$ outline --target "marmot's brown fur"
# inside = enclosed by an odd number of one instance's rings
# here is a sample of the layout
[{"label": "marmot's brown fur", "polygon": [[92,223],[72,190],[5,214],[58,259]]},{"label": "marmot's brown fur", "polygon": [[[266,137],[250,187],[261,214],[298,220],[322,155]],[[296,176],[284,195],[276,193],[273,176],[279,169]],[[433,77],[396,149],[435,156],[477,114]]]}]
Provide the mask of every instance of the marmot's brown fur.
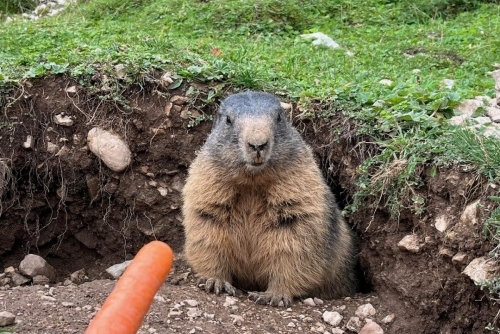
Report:
[{"label": "marmot's brown fur", "polygon": [[340,213],[334,198],[315,161],[311,150],[287,119],[278,99],[268,93],[246,92],[229,96],[221,105],[213,128],[205,144],[191,165],[188,178],[183,191],[184,203],[183,211],[186,237],[185,252],[188,263],[201,278],[201,286],[210,292],[235,294],[235,287],[251,292],[250,297],[260,303],[289,305],[293,297],[310,296],[328,299],[349,295],[355,292],[356,282],[354,269],[355,257],[352,234]]}]

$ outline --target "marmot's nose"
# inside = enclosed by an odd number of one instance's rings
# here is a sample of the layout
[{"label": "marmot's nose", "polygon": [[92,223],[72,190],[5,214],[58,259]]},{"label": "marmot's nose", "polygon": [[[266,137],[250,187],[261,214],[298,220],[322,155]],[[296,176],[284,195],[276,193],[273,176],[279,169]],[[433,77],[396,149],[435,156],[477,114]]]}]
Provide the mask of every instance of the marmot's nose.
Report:
[{"label": "marmot's nose", "polygon": [[264,143],[259,145],[257,144],[248,143],[248,146],[253,150],[258,152],[263,150],[267,147],[268,143],[268,141],[267,141]]}]

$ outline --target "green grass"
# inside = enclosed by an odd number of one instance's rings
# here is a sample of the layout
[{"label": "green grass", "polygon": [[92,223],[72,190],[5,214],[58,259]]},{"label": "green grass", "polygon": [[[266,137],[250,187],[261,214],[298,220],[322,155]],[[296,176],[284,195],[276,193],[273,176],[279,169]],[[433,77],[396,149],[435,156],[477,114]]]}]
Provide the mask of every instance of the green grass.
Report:
[{"label": "green grass", "polygon": [[[462,99],[479,95],[494,96],[494,83],[488,74],[499,61],[500,9],[499,0],[481,1],[460,0],[404,1],[303,0],[211,1],[187,0],[82,0],[58,16],[31,22],[21,20],[0,24],[0,87],[52,73],[67,73],[80,79],[82,83],[96,72],[105,72],[111,77],[115,76],[114,65],[122,64],[128,77],[119,83],[126,85],[135,82],[154,69],[175,71],[181,79],[222,82],[226,85],[283,92],[306,105],[309,100],[329,100],[341,104],[354,103],[356,108],[346,108],[345,113],[359,125],[359,133],[371,137],[378,145],[378,154],[365,161],[360,170],[359,189],[352,207],[356,208],[368,196],[384,198],[383,202],[395,215],[405,206],[420,214],[425,206],[421,198],[412,195],[412,189],[422,184],[417,171],[429,163],[470,163],[493,180],[499,177],[489,161],[480,160],[483,148],[473,149],[478,141],[444,127],[445,119],[453,115],[453,109]],[[341,45],[341,50],[315,46],[299,35],[313,32],[324,32]],[[395,165],[399,166],[397,176],[383,173]],[[442,84],[443,79],[454,79],[455,85],[451,89]],[[390,79],[393,83],[389,86],[379,84],[380,79]],[[466,140],[462,150],[453,149],[462,140]],[[11,6],[0,5],[0,12]]]}]

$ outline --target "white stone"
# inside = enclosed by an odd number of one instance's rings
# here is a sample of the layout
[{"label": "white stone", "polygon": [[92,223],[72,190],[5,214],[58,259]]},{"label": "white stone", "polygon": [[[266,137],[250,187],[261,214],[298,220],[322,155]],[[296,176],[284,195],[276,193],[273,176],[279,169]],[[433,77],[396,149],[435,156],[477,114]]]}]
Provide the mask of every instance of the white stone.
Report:
[{"label": "white stone", "polygon": [[321,45],[335,49],[340,48],[340,45],[337,43],[327,35],[321,32],[316,32],[314,33],[308,34],[304,34],[300,35],[301,38],[308,39],[313,39],[312,45]]},{"label": "white stone", "polygon": [[201,310],[197,308],[187,308],[187,313],[188,317],[192,318],[199,317],[203,314]]},{"label": "white stone", "polygon": [[350,317],[350,318],[346,325],[346,328],[349,330],[357,333],[360,329],[362,325],[362,324],[361,320],[357,317]]},{"label": "white stone", "polygon": [[393,313],[388,315],[382,319],[382,323],[387,324],[392,323],[395,319],[395,314]]},{"label": "white stone", "polygon": [[398,242],[397,246],[401,249],[414,253],[418,253],[419,252],[421,247],[420,244],[418,236],[414,234],[410,234],[412,235],[406,235],[403,239]]},{"label": "white stone", "polygon": [[500,108],[492,107],[485,107],[487,116],[489,116],[493,122],[498,123],[500,123]]},{"label": "white stone", "polygon": [[452,89],[454,87],[455,81],[450,79],[443,79],[442,82],[445,87],[449,89]]},{"label": "white stone", "polygon": [[359,332],[358,334],[384,334],[384,332],[382,328],[376,323],[373,321],[369,321],[371,322],[367,322]]},{"label": "white stone", "polygon": [[53,154],[57,153],[59,150],[59,149],[58,145],[51,142],[47,142],[47,152]]},{"label": "white stone", "polygon": [[66,92],[69,93],[76,93],[77,91],[77,89],[75,85],[74,85],[72,86],[71,86],[65,89]]},{"label": "white stone", "polygon": [[56,270],[41,257],[37,255],[33,254],[27,254],[21,262],[19,266],[19,272],[27,276],[32,277],[39,275],[45,276],[51,281],[55,281],[56,274]]},{"label": "white stone", "polygon": [[75,306],[75,304],[71,302],[62,302],[62,304],[61,302],[62,306],[70,308]]},{"label": "white stone", "polygon": [[355,312],[355,315],[361,319],[362,320],[368,317],[370,317],[376,314],[376,310],[373,306],[372,304],[368,303],[366,304],[360,305]]},{"label": "white stone", "polygon": [[486,96],[476,96],[475,99],[479,101],[481,101],[484,106],[495,106],[496,104],[496,100],[491,98],[492,97]]},{"label": "white stone", "polygon": [[168,189],[163,187],[158,187],[157,189],[161,196],[163,197],[167,196],[168,192]]},{"label": "white stone", "polygon": [[449,226],[450,225],[450,221],[448,217],[445,215],[441,215],[437,217],[434,224],[435,228],[440,232],[444,232]]},{"label": "white stone", "polygon": [[480,203],[480,199],[470,204],[465,208],[460,217],[460,221],[462,224],[470,226],[471,225],[476,225],[478,222],[478,208]]},{"label": "white stone", "polygon": [[472,120],[475,124],[484,125],[492,123],[492,119],[488,117],[477,117],[475,118],[471,118],[471,122]]},{"label": "white stone", "polygon": [[195,300],[190,299],[188,300],[183,301],[190,306],[193,307],[195,307],[199,305],[199,302]]},{"label": "white stone", "polygon": [[314,298],[306,298],[308,299],[304,299],[303,302],[306,305],[312,306],[316,306],[316,304],[313,299]]},{"label": "white stone", "polygon": [[118,264],[113,265],[110,267],[106,269],[106,272],[110,274],[113,278],[117,279],[120,278],[123,273],[130,264],[132,261],[133,260],[129,260]]},{"label": "white stone", "polygon": [[388,86],[390,86],[394,83],[391,80],[387,79],[383,79],[379,81],[379,85],[380,84]]},{"label": "white stone", "polygon": [[62,126],[69,127],[73,125],[74,123],[73,119],[70,117],[65,115],[59,114],[58,114],[53,117],[53,121],[57,124]]},{"label": "white stone", "polygon": [[244,320],[244,318],[242,316],[238,315],[231,314],[230,317],[233,318],[233,324],[237,326],[241,326]]},{"label": "white stone", "polygon": [[287,327],[290,327],[295,328],[296,326],[294,322],[289,322],[287,325]]},{"label": "white stone", "polygon": [[313,300],[316,305],[323,305],[324,302],[322,302],[324,301],[316,297],[314,297]]},{"label": "white stone", "polygon": [[30,135],[28,135],[25,142],[23,142],[22,146],[27,149],[31,149],[33,144],[33,137]]},{"label": "white stone", "polygon": [[464,115],[453,116],[448,120],[449,124],[454,125],[461,125],[465,124],[466,120],[469,119],[469,116],[464,114]]},{"label": "white stone", "polygon": [[456,109],[463,114],[468,116],[472,116],[475,111],[479,108],[483,106],[483,102],[477,99],[467,99],[457,106]]},{"label": "white stone", "polygon": [[116,172],[120,172],[126,169],[130,165],[132,158],[131,152],[128,146],[119,136],[115,134],[97,127],[95,127],[88,132],[87,138],[89,149],[99,158],[112,170]]},{"label": "white stone", "polygon": [[329,331],[333,334],[343,334],[346,332],[339,328],[334,328]]},{"label": "white stone", "polygon": [[322,316],[322,319],[329,324],[335,327],[336,326],[338,326],[341,322],[343,318],[344,317],[337,312],[335,312],[325,311]]},{"label": "white stone", "polygon": [[0,312],[0,327],[9,326],[14,324],[15,322],[15,315],[7,311],[4,311]]},{"label": "white stone", "polygon": [[227,295],[225,301],[223,305],[225,307],[231,306],[236,304],[237,300],[238,299],[228,296]]},{"label": "white stone", "polygon": [[480,283],[492,279],[497,272],[499,268],[498,264],[493,260],[486,257],[480,257],[471,261],[467,267],[466,267],[462,273],[466,275],[470,278],[475,282],[479,284]]},{"label": "white stone", "polygon": [[452,263],[456,264],[457,265],[462,264],[466,262],[468,258],[468,254],[463,252],[457,252],[452,258]]}]

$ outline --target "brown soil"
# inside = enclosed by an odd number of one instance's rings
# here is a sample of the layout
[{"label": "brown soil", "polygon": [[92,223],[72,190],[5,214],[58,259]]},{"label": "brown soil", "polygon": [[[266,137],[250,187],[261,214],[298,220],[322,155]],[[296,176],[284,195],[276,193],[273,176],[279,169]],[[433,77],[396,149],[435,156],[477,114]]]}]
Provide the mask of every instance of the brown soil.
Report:
[{"label": "brown soil", "polygon": [[[28,83],[5,98],[0,119],[0,157],[12,175],[11,182],[0,184],[0,267],[17,266],[27,253],[39,254],[57,269],[60,282],[77,270],[85,268],[92,281],[76,286],[56,286],[51,293],[44,286],[3,287],[0,296],[4,309],[16,314],[21,322],[16,328],[17,333],[82,333],[95,311],[112,288],[114,281],[106,281],[105,267],[132,258],[142,245],[154,238],[169,243],[176,253],[176,268],[153,304],[140,332],[147,333],[202,332],[211,333],[270,333],[321,332],[332,328],[321,320],[322,311],[336,309],[345,317],[340,327],[347,331],[345,325],[358,306],[369,301],[378,311],[373,318],[388,333],[483,333],[486,326],[495,318],[497,307],[480,288],[461,272],[468,263],[452,263],[450,257],[439,253],[445,246],[451,253],[466,252],[469,260],[486,254],[491,246],[481,237],[481,224],[456,229],[454,238],[437,231],[433,225],[435,218],[443,214],[457,221],[466,205],[490,192],[485,181],[457,168],[442,170],[434,177],[422,170],[426,185],[416,190],[427,202],[426,212],[419,217],[403,210],[397,222],[391,220],[384,208],[361,210],[347,218],[360,237],[360,274],[366,282],[359,294],[345,300],[327,301],[321,306],[308,306],[297,300],[290,310],[276,309],[255,305],[241,295],[234,306],[223,306],[227,296],[212,296],[198,290],[182,258],[183,237],[180,193],[188,166],[212,126],[207,116],[212,115],[217,105],[204,103],[209,87],[192,84],[188,104],[170,107],[169,100],[172,95],[185,95],[188,85],[171,92],[155,82],[128,89],[118,95],[126,104],[112,99],[109,91],[96,80],[95,91],[81,88],[77,83],[62,77],[52,77]],[[294,110],[296,125],[312,146],[341,204],[347,203],[355,190],[356,169],[372,147],[363,147],[361,138],[356,138],[353,125],[343,119],[340,113],[330,113],[328,117],[304,119]],[[133,152],[133,163],[124,173],[113,173],[86,148],[86,133],[95,125],[110,129],[124,137]],[[417,234],[422,241],[422,248],[417,254],[398,249],[397,243],[407,234]],[[55,124],[52,116],[61,113],[74,117],[75,125],[68,127]],[[190,317],[185,300],[197,300],[201,316]],[[343,128],[341,141],[332,142],[331,125]],[[390,313],[395,313],[395,321],[386,325],[381,320]],[[58,145],[58,153],[47,152],[47,142]],[[22,147],[28,136],[33,136],[33,145],[29,149]],[[171,284],[172,277],[188,277],[179,284]],[[75,94],[65,90],[74,84],[79,88]],[[158,187],[168,188],[168,195],[162,196]],[[231,315],[241,315],[243,320],[240,325]],[[41,295],[53,296],[56,300],[41,299]],[[61,306],[63,301],[74,303],[69,307]],[[486,204],[482,209],[485,215],[489,208]],[[329,106],[317,105],[319,111]]]}]

